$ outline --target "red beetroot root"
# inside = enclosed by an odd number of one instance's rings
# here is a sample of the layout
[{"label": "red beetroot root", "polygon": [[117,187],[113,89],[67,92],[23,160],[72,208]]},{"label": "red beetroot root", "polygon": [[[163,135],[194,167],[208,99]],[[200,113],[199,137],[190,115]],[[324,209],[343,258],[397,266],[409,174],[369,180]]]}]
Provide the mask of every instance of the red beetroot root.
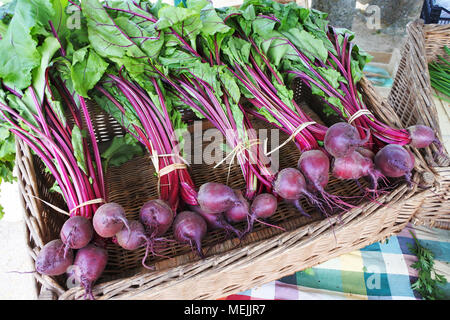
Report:
[{"label": "red beetroot root", "polygon": [[140,209],[139,218],[142,223],[145,227],[147,233],[155,237],[162,236],[172,225],[175,215],[173,211],[170,207],[168,203],[160,199],[155,199],[146,202]]},{"label": "red beetroot root", "polygon": [[60,233],[60,237],[62,241],[65,245],[65,251],[67,252],[69,248],[72,249],[79,249],[85,246],[93,239],[94,231],[91,220],[88,219],[82,216],[72,216],[64,223],[61,229]]},{"label": "red beetroot root", "polygon": [[77,281],[85,289],[85,293],[84,297],[94,300],[94,297],[92,291],[92,287],[102,274],[106,266],[108,259],[108,254],[106,250],[94,244],[91,243],[86,246],[78,250],[76,254],[73,269],[75,278]]},{"label": "red beetroot root", "polygon": [[410,152],[401,146],[393,144],[389,144],[391,145],[387,145],[377,152],[374,159],[375,166],[384,176],[389,177],[396,178],[401,177],[405,177],[409,185],[411,185],[411,177],[415,162],[414,157]]},{"label": "red beetroot root", "polygon": [[349,155],[339,158],[334,159],[332,169],[332,175],[338,179],[345,180],[357,180],[364,177],[370,177],[372,182],[372,189],[367,191],[375,192],[376,193],[378,189],[378,181],[385,178],[381,172],[375,168],[373,161],[370,158],[363,156],[360,152],[356,151]]},{"label": "red beetroot root", "polygon": [[324,140],[324,146],[328,153],[334,157],[337,158],[345,156],[356,150],[358,147],[362,147],[369,141],[370,137],[370,130],[365,139],[361,139],[358,130],[353,126],[345,122],[339,122],[329,127],[326,133]]},{"label": "red beetroot root", "polygon": [[197,199],[200,206],[204,211],[211,213],[221,213],[226,211],[232,207],[240,201],[233,189],[223,184],[219,183],[212,182],[208,182],[200,186]]},{"label": "red beetroot root", "polygon": [[205,258],[202,252],[202,248],[201,241],[205,237],[207,230],[207,224],[204,218],[198,214],[189,210],[178,213],[174,221],[173,228],[174,236],[175,240],[181,243],[186,243],[190,244],[193,249],[195,247],[198,254],[201,258]]},{"label": "red beetroot root", "polygon": [[104,204],[98,208],[94,215],[93,220],[93,226],[98,235],[104,238],[108,238],[112,237],[121,230],[123,226],[129,228],[128,222],[126,218],[125,211],[121,205],[112,202]]},{"label": "red beetroot root", "polygon": [[35,263],[35,268],[38,273],[45,275],[54,276],[64,274],[67,270],[72,264],[74,259],[73,252],[70,248],[65,252],[65,246],[63,242],[59,239],[55,239],[47,243],[41,250],[37,256]]},{"label": "red beetroot root", "polygon": [[[325,189],[329,181],[330,163],[329,157],[322,150],[311,150],[302,153],[298,162],[298,168],[304,176],[310,190],[320,195],[321,199],[327,204],[329,208],[333,210],[337,207],[344,210],[348,207],[353,207],[352,205],[347,203],[340,197],[328,193]],[[318,207],[326,216],[325,208],[319,205]]]},{"label": "red beetroot root", "polygon": [[130,220],[130,226],[131,234],[125,226],[114,237],[118,245],[127,250],[132,251],[142,247],[146,247],[145,254],[142,260],[142,266],[150,270],[154,270],[154,266],[149,266],[145,263],[150,252],[154,255],[158,255],[154,249],[154,244],[158,241],[162,241],[162,238],[156,238],[147,235],[144,225],[140,221],[136,220]]}]

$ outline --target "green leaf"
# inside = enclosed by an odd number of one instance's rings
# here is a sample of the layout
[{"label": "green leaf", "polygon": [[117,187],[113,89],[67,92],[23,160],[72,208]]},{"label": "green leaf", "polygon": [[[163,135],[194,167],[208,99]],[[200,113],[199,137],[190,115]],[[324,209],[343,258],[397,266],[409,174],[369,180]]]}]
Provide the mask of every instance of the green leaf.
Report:
[{"label": "green leaf", "polygon": [[143,54],[139,55],[137,46],[128,38],[120,30],[114,23],[113,19],[111,18],[98,0],[83,0],[81,4],[82,11],[87,20],[88,35],[91,46],[95,49],[97,53],[103,57],[107,57],[111,56],[116,57],[122,57],[127,53],[129,54],[131,49],[134,48],[133,54],[137,56],[142,56]]},{"label": "green leaf", "polygon": [[229,102],[233,118],[231,119],[235,122],[239,136],[243,139],[247,140],[248,139],[245,135],[244,125],[243,122],[244,120],[244,116],[242,111],[237,104],[232,101]]},{"label": "green leaf", "polygon": [[[147,27],[143,29],[142,24],[138,24],[131,20],[127,17],[117,17],[114,21],[127,35],[149,58],[154,59],[158,56],[163,47],[165,42],[164,37],[164,33],[157,31],[154,24],[150,26],[147,22]],[[129,56],[134,57],[138,57],[133,53],[134,49]]]},{"label": "green leaf", "polygon": [[293,28],[288,31],[281,33],[284,35],[302,52],[311,60],[313,61],[317,59],[323,62],[327,61],[328,55],[328,51],[323,42],[307,31],[296,28]]},{"label": "green leaf", "polygon": [[426,300],[434,300],[439,299],[443,296],[442,289],[439,285],[447,283],[446,278],[442,275],[437,274],[434,268],[434,255],[432,251],[422,246],[422,245],[412,231],[410,232],[415,242],[415,246],[409,245],[411,252],[417,256],[417,261],[410,266],[418,271],[418,279],[411,286],[412,289],[417,292]]},{"label": "green leaf", "polygon": [[62,190],[56,181],[55,181],[51,188],[48,190],[51,192],[59,193],[61,196],[65,196],[64,195],[63,193]]},{"label": "green leaf", "polygon": [[253,32],[261,36],[266,37],[266,35],[271,33],[274,29],[277,22],[266,18],[256,18],[252,23]]},{"label": "green leaf", "polygon": [[159,58],[160,63],[165,66],[169,68],[179,70],[179,69],[188,67],[198,62],[199,58],[196,57],[191,54],[180,50],[174,49],[176,50],[168,50],[161,56]]},{"label": "green leaf", "polygon": [[191,45],[195,50],[196,41],[196,37],[201,33],[203,25],[202,23],[201,16],[199,11],[180,7],[166,6],[160,9],[158,13],[158,21],[156,22],[156,26],[157,30],[164,30],[168,28],[172,28],[178,35],[185,39],[189,39]]},{"label": "green leaf", "polygon": [[291,109],[295,111],[295,107],[292,102],[294,97],[294,93],[293,90],[289,89],[285,84],[281,84],[276,81],[272,81],[272,82],[275,87],[277,91],[278,96],[286,106],[290,107]]},{"label": "green leaf", "polygon": [[131,106],[129,101],[120,93],[115,86],[105,87],[111,95],[121,103],[125,110],[125,116],[105,95],[94,95],[94,99],[97,103],[104,111],[110,115],[127,130],[128,130],[134,134],[137,134],[133,126],[136,126],[142,129],[142,125],[136,112],[134,108]]},{"label": "green leaf", "polygon": [[233,74],[227,69],[223,69],[219,74],[219,77],[227,91],[229,95],[234,101],[234,103],[238,103],[240,102],[241,94],[239,87]]},{"label": "green leaf", "polygon": [[313,268],[306,268],[308,269],[304,269],[303,272],[308,275],[313,276],[314,276],[315,273]]},{"label": "green leaf", "polygon": [[256,1],[247,1],[241,6],[242,14],[243,18],[247,20],[254,20],[256,17],[255,6],[252,4],[258,4],[258,2]]},{"label": "green leaf", "polygon": [[35,67],[39,65],[40,59],[40,55],[37,49],[38,43],[31,35],[31,30],[37,23],[36,19],[32,17],[30,4],[23,0],[19,0],[15,8],[14,15],[3,38],[0,41],[0,77],[6,85],[20,90],[25,88],[31,84],[31,72]]},{"label": "green leaf", "polygon": [[38,124],[34,116],[37,113],[34,104],[29,104],[24,102],[27,100],[32,98],[29,95],[29,89],[28,89],[25,94],[23,99],[21,99],[16,96],[11,94],[7,95],[7,98],[9,106],[14,109],[17,110],[22,117],[33,125],[38,126]]},{"label": "green leaf", "polygon": [[39,101],[42,101],[46,85],[45,78],[46,71],[49,66],[54,55],[60,47],[60,44],[58,40],[52,36],[47,37],[41,47],[38,48],[41,57],[40,66],[33,70],[32,84]]},{"label": "green leaf", "polygon": [[81,129],[76,125],[75,124],[72,130],[72,138],[71,138],[74,151],[74,155],[77,161],[77,163],[80,168],[86,174],[88,174],[85,157],[84,155],[83,140],[83,135]]},{"label": "green leaf", "polygon": [[[0,145],[0,159],[2,162],[9,161],[14,161],[15,157],[15,146],[14,141],[15,141],[14,137],[11,133],[10,135],[6,140],[2,140],[1,144]],[[5,130],[5,128],[1,128],[1,130]]]},{"label": "green leaf", "polygon": [[351,61],[351,72],[353,81],[355,84],[359,82],[363,76],[364,75],[362,70],[361,69],[358,61],[352,60]]},{"label": "green leaf", "polygon": [[251,43],[242,39],[235,37],[229,37],[224,43],[223,48],[223,52],[228,58],[232,62],[236,62],[241,65],[245,65],[248,63],[250,54]]},{"label": "green leaf", "polygon": [[78,50],[74,53],[73,58],[71,70],[71,77],[73,82],[74,88],[78,94],[86,98],[89,98],[88,91],[94,87],[101,78],[108,67],[108,63],[103,59],[94,51],[88,48],[85,48]]},{"label": "green leaf", "polygon": [[[338,98],[333,96],[327,96],[325,99],[331,104],[335,106],[340,110],[341,114],[346,115],[347,115],[347,112],[345,108],[342,103],[341,99]],[[333,109],[333,113],[335,113],[334,111]]]},{"label": "green leaf", "polygon": [[214,8],[213,4],[207,0],[187,0],[186,2],[187,8],[196,11],[200,12],[200,17],[202,24],[201,33],[204,35],[214,35],[217,33],[228,33],[231,28],[227,26],[224,22],[219,16]]},{"label": "green leaf", "polygon": [[334,69],[330,68],[317,67],[316,70],[333,88],[338,89],[340,86],[341,82],[347,84],[347,80],[343,77],[341,73]]},{"label": "green leaf", "polygon": [[258,113],[265,117],[265,119],[271,123],[272,123],[279,127],[282,127],[281,123],[273,116],[272,115],[268,110],[264,108],[259,108],[261,109],[257,109]]},{"label": "green leaf", "polygon": [[5,37],[5,35],[7,31],[8,27],[4,22],[0,20],[0,40]]},{"label": "green leaf", "polygon": [[148,85],[149,81],[148,77],[157,75],[153,70],[149,70],[148,63],[144,60],[136,59],[129,57],[125,56],[120,58],[111,57],[110,60],[116,63],[116,64],[119,69],[123,67],[127,72],[128,75],[142,87],[144,88]]},{"label": "green leaf", "polygon": [[109,166],[119,166],[125,163],[130,160],[136,156],[142,155],[144,152],[142,147],[138,141],[130,134],[127,134],[123,137],[115,136],[110,145],[101,155],[104,160],[104,165],[106,169]]}]

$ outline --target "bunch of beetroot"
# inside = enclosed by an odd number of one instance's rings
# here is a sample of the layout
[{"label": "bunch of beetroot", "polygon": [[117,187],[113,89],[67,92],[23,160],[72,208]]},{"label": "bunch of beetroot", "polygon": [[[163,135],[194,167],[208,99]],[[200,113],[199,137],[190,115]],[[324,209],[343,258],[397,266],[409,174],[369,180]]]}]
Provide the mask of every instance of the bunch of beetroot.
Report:
[{"label": "bunch of beetroot", "polygon": [[[174,222],[174,236],[177,241],[183,243],[189,243],[197,248],[199,255],[203,257],[201,249],[201,241],[206,234],[207,230],[222,229],[229,234],[233,234],[241,239],[250,232],[252,231],[254,222],[258,221],[265,224],[263,220],[268,218],[275,214],[278,204],[278,199],[273,195],[269,193],[260,193],[251,201],[245,198],[240,190],[235,190],[225,184],[214,182],[208,182],[200,186],[197,198],[198,206],[191,206],[190,211],[184,211],[178,214]],[[241,231],[234,227],[233,224],[247,221],[247,226],[245,230]]]},{"label": "bunch of beetroot", "polygon": [[174,213],[168,204],[164,201],[158,199],[148,201],[141,207],[139,220],[130,220],[126,218],[125,211],[121,205],[111,202],[104,204],[97,209],[92,219],[79,216],[71,216],[63,225],[60,232],[60,239],[56,239],[47,243],[38,254],[35,263],[36,272],[45,275],[54,276],[66,273],[70,276],[85,289],[85,296],[93,299],[92,286],[101,276],[106,266],[108,259],[108,255],[104,239],[110,239],[126,250],[134,250],[146,246],[146,252],[142,262],[143,267],[153,269],[145,264],[149,251],[155,254],[153,246],[156,242],[166,240],[162,236],[172,225],[174,218]]},{"label": "bunch of beetroot", "polygon": [[[333,157],[332,174],[336,178],[344,180],[357,180],[364,177],[369,177],[372,183],[370,191],[376,194],[379,180],[386,177],[393,178],[404,177],[409,184],[411,184],[411,172],[414,168],[415,160],[414,156],[408,149],[396,144],[387,144],[375,153],[367,146],[367,142],[370,135],[362,140],[357,129],[353,126],[345,122],[340,122],[331,126],[328,130],[324,140],[324,146],[329,155]],[[415,138],[411,143],[413,145],[425,146],[422,142],[416,142]],[[426,131],[430,133],[434,136],[434,133],[430,130]],[[429,139],[430,143],[435,139]],[[424,140],[419,137],[419,141]]]},{"label": "bunch of beetroot", "polygon": [[81,284],[85,289],[85,296],[93,300],[92,289],[92,285],[101,275],[105,269],[108,258],[107,251],[101,243],[95,240],[95,234],[91,219],[80,216],[72,216],[63,225],[60,232],[60,239],[56,239],[49,242],[42,248],[37,257],[35,263],[35,268],[37,272],[44,275],[55,276],[67,273],[74,278],[75,282]]}]

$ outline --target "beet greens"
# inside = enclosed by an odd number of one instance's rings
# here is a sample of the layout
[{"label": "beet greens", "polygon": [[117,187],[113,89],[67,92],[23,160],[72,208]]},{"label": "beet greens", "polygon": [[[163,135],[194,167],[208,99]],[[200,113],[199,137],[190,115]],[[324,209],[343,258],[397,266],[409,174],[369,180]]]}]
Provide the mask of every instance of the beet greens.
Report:
[{"label": "beet greens", "polygon": [[[44,61],[38,72],[39,78],[33,79],[33,84],[27,87],[23,95],[18,95],[5,89],[3,98],[0,102],[0,110],[5,126],[18,138],[25,142],[30,148],[44,163],[47,169],[56,181],[53,189],[62,195],[67,204],[70,215],[79,215],[91,218],[101,203],[106,201],[106,196],[102,166],[95,136],[86,103],[83,97],[76,94],[72,95],[63,80],[52,73],[56,73],[55,67],[50,67]],[[47,50],[48,60],[60,46],[54,37],[48,37],[43,48]],[[64,110],[68,110],[73,117],[72,119],[67,119],[64,114]]]},{"label": "beet greens", "polygon": [[[362,139],[368,138],[367,146],[373,147],[378,150],[386,144],[415,145],[414,138],[407,129],[399,129],[391,127],[378,119],[375,115],[368,110],[358,87],[358,83],[362,79],[364,67],[372,58],[354,43],[354,35],[350,30],[330,26],[326,20],[327,14],[314,10],[310,10],[300,7],[294,3],[284,4],[279,4],[269,0],[245,1],[239,10],[231,9],[224,13],[227,24],[236,22],[256,51],[260,51],[289,84],[295,78],[299,78],[311,89],[313,94],[319,96],[326,106],[326,112],[336,114],[344,121],[349,122],[357,128]],[[370,129],[371,137],[366,131]],[[429,141],[436,142],[432,137]]]}]

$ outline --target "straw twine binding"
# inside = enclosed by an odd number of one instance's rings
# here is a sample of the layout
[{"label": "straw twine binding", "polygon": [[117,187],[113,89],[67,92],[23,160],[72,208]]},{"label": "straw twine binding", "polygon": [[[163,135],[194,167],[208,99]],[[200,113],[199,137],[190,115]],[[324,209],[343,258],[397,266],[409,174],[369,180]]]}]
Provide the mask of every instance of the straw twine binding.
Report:
[{"label": "straw twine binding", "polygon": [[[444,55],[443,45],[450,46],[450,25],[440,25],[432,24],[424,25],[422,20],[417,20],[410,23],[407,28],[407,38],[404,46],[400,63],[389,98],[389,103],[396,107],[396,112],[399,116],[402,126],[406,127],[417,123],[421,123],[436,129],[439,138],[442,139],[436,108],[433,98],[428,69],[428,63],[436,59],[438,55]],[[414,150],[415,155],[421,160],[431,164],[430,168],[434,173],[428,177],[434,177],[433,187],[419,211],[415,214],[413,222],[419,225],[431,226],[450,230],[450,160],[447,150],[445,155],[433,161],[432,156],[438,151],[434,145],[421,151]]]}]

